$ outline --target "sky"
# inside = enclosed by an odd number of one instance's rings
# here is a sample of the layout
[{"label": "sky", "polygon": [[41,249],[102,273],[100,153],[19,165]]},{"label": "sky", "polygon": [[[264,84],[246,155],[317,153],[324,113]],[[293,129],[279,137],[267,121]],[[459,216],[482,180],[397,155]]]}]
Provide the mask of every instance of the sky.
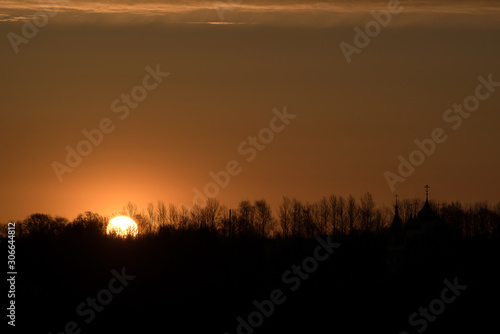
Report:
[{"label": "sky", "polygon": [[[108,215],[120,211],[129,200],[143,209],[159,200],[178,205],[192,206],[199,198],[213,195],[233,209],[242,200],[268,199],[275,211],[284,195],[311,202],[330,194],[360,196],[369,190],[378,204],[391,205],[395,196],[424,198],[424,185],[430,184],[430,197],[438,201],[488,201],[493,204],[500,201],[499,115],[500,97],[500,7],[498,1],[252,1],[248,0],[204,1],[0,1],[0,133],[1,167],[0,221],[22,219],[35,211],[72,219],[86,210]],[[68,150],[76,152],[68,159]]]}]

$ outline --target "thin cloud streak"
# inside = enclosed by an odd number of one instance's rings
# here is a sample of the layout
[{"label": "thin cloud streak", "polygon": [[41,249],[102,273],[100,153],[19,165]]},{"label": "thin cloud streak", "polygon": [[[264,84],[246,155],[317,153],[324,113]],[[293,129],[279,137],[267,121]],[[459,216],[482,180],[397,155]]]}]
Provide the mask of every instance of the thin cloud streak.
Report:
[{"label": "thin cloud streak", "polygon": [[[75,20],[75,14],[80,16],[76,21],[80,21],[91,15],[106,15],[142,17],[148,19],[169,16],[169,21],[192,23],[198,22],[203,23],[215,22],[217,18],[215,1],[161,2],[137,3],[93,1],[80,2],[68,1],[60,5],[55,1],[49,1],[45,3],[31,0],[25,1],[0,1],[0,10],[4,13],[0,17],[0,21],[21,21],[25,20],[40,10],[51,9],[58,11],[60,17],[68,16]],[[276,1],[272,3],[257,3],[243,0],[241,4],[233,5],[228,1],[218,1],[217,6],[227,6],[227,22],[233,19],[239,23],[273,23],[290,22],[286,15],[300,15],[303,22],[311,24],[315,22],[314,18],[321,17],[323,24],[328,23],[338,22],[339,15],[345,16],[346,14],[359,15],[367,14],[372,10],[379,10],[387,7],[387,1],[367,2],[363,1],[345,2],[325,2],[289,3],[285,1]],[[500,12],[500,7],[496,1],[476,2],[470,1],[455,3],[442,2],[416,1],[409,2],[402,0],[401,4],[404,8],[404,13],[419,14],[452,14],[468,16],[486,15],[496,17]],[[331,16],[330,21],[327,16]]]}]

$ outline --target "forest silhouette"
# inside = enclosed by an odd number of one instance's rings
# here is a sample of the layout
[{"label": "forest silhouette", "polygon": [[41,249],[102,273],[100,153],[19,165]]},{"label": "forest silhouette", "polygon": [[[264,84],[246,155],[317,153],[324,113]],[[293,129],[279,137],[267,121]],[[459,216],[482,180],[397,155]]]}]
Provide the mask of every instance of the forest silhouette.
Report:
[{"label": "forest silhouette", "polygon": [[[84,212],[71,221],[37,212],[16,223],[16,251],[18,271],[16,291],[18,329],[40,332],[64,333],[67,322],[76,321],[82,333],[145,332],[263,333],[300,332],[314,333],[417,332],[408,323],[408,316],[438,296],[444,280],[456,277],[468,287],[461,297],[425,329],[426,334],[469,330],[479,332],[492,325],[497,313],[484,302],[493,296],[499,296],[499,275],[495,269],[499,259],[500,203],[493,206],[486,202],[463,204],[459,202],[441,203],[419,199],[398,199],[395,207],[377,206],[371,194],[367,192],[359,198],[331,195],[311,204],[285,196],[274,213],[266,199],[241,201],[236,209],[230,209],[215,199],[209,199],[203,207],[181,208],[158,201],[141,212],[134,203],[127,203],[120,214],[134,218],[140,232],[135,238],[105,234],[109,218],[92,212]],[[107,286],[113,271],[122,269],[136,278],[87,324],[75,311],[78,305]],[[304,279],[296,292],[288,292],[282,281],[283,273],[312,254],[318,243],[317,237],[341,244],[330,257]],[[238,328],[237,317],[244,318],[255,309],[253,302],[269,298],[269,293],[277,288],[287,292],[285,304],[275,307],[274,313],[257,328]]]}]

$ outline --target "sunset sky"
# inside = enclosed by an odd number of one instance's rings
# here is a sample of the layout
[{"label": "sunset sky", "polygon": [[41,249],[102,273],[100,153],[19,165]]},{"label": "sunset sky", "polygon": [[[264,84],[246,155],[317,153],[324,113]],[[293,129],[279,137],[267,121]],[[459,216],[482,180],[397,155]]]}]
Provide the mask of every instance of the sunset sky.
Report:
[{"label": "sunset sky", "polygon": [[[150,201],[192,206],[196,188],[203,192],[206,184],[213,181],[209,173],[225,170],[229,162],[240,172],[230,177],[228,186],[221,188],[216,198],[234,209],[240,200],[267,198],[275,212],[283,195],[313,202],[328,194],[360,196],[370,190],[377,204],[391,204],[396,193],[402,197],[424,197],[424,184],[431,185],[430,196],[438,201],[500,201],[500,112],[500,1],[401,1],[387,24],[347,61],[340,44],[355,46],[356,26],[365,31],[365,24],[375,20],[371,11],[388,11],[389,1],[322,1],[262,0],[188,1],[164,0],[70,1],[0,0],[0,131],[2,160],[1,169],[0,222],[21,219],[36,211],[71,218],[88,210],[107,216],[119,211],[130,200],[144,210]],[[387,171],[397,174],[400,154],[406,159],[418,147],[414,141],[428,139],[437,127],[446,137],[414,172],[392,190],[383,174]],[[74,149],[86,138],[82,131],[101,127],[107,130],[77,166],[58,176],[53,166],[67,165],[67,147]],[[448,108],[475,100],[480,104],[466,119]],[[270,141],[251,155],[249,137],[260,134]],[[120,100],[133,92],[147,92],[143,100],[129,104]],[[33,14],[47,9],[53,10],[43,18]],[[295,118],[279,118],[285,111]],[[483,85],[488,79],[499,84]],[[479,93],[484,99],[468,98]]]}]

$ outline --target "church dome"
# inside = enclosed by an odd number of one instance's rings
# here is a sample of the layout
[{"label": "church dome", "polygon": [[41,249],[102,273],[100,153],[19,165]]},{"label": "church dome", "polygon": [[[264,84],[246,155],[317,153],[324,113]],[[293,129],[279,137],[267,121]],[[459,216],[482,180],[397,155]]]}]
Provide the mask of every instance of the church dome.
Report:
[{"label": "church dome", "polygon": [[431,188],[427,185],[425,186],[426,192],[426,200],[424,205],[420,211],[418,212],[417,216],[420,221],[427,221],[425,222],[434,221],[437,217],[437,215],[431,207],[428,201],[428,196],[429,188]]},{"label": "church dome", "polygon": [[424,221],[432,221],[436,219],[437,217],[436,213],[434,211],[430,206],[428,201],[426,200],[425,204],[424,205],[420,211],[418,213],[418,219]]}]

